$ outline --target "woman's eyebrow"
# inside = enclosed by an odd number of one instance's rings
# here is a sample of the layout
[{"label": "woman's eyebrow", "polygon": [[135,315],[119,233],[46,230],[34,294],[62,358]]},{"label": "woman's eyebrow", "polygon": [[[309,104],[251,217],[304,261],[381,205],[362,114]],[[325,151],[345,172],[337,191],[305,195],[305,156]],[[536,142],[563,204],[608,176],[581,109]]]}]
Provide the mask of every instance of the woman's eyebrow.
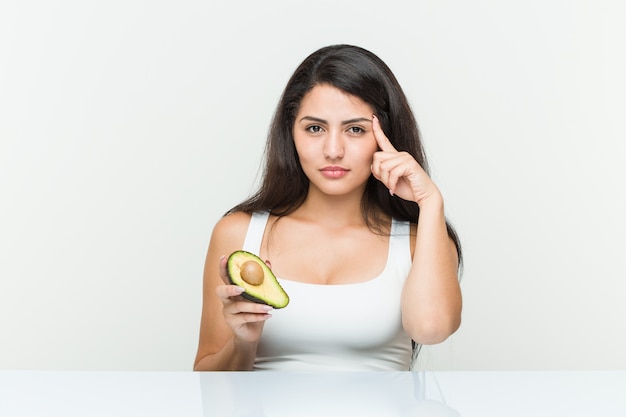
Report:
[{"label": "woman's eyebrow", "polygon": [[307,121],[311,121],[323,124],[327,124],[328,122],[325,120],[311,116],[305,116],[300,119],[300,122],[307,120]]},{"label": "woman's eyebrow", "polygon": [[342,122],[343,126],[344,125],[355,123],[364,122],[368,123],[372,123],[372,119],[370,118],[360,117],[358,118],[350,119]]},{"label": "woman's eyebrow", "polygon": [[[362,122],[371,123],[372,121],[370,118],[360,117],[356,118],[355,118],[347,120],[341,122],[342,126],[343,125]],[[305,116],[300,119],[300,122],[307,120],[323,124],[329,124],[326,120],[319,118],[311,116]]]}]

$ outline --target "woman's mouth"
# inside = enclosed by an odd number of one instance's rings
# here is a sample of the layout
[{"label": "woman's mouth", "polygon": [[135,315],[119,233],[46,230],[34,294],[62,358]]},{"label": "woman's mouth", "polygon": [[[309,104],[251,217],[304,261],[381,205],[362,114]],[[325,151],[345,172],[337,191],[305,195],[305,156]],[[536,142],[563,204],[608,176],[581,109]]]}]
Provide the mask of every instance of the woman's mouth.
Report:
[{"label": "woman's mouth", "polygon": [[349,171],[350,170],[339,166],[328,166],[321,169],[320,170],[323,176],[333,179],[340,178],[346,175]]}]

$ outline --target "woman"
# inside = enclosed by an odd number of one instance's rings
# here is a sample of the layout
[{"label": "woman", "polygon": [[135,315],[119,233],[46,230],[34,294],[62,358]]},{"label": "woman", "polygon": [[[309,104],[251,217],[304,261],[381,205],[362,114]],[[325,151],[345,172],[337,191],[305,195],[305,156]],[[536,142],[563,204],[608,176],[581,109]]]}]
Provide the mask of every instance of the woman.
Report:
[{"label": "woman", "polygon": [[[264,174],[259,190],[249,199],[230,210],[214,227],[205,263],[203,306],[198,350],[194,370],[409,370],[413,353],[419,345],[440,343],[459,328],[462,303],[458,275],[461,253],[457,235],[445,219],[442,195],[431,179],[414,116],[400,86],[387,65],[371,52],[349,44],[324,47],[305,59],[291,77],[280,100],[268,136]],[[258,255],[268,263],[292,301],[286,308],[273,311],[269,306],[244,300],[241,287],[227,284],[226,256],[242,248]]]}]

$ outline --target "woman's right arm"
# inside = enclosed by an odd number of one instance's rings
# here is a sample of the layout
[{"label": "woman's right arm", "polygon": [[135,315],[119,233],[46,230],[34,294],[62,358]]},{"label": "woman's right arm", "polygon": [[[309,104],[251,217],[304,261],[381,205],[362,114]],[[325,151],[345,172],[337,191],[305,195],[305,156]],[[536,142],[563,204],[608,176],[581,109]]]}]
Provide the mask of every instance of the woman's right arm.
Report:
[{"label": "woman's right arm", "polygon": [[204,267],[202,312],[198,348],[194,366],[194,371],[251,370],[256,356],[256,350],[262,331],[264,321],[270,317],[270,307],[245,300],[240,296],[242,288],[227,284],[226,257],[233,252],[242,248],[251,215],[244,213],[234,213],[223,218],[217,223],[212,233]]}]

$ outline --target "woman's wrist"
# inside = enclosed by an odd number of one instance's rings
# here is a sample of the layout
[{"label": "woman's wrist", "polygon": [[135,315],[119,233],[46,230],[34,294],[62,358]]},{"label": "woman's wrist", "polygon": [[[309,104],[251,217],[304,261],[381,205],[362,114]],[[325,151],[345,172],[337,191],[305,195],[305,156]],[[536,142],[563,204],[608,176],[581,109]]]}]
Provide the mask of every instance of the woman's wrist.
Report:
[{"label": "woman's wrist", "polygon": [[444,202],[443,197],[439,190],[435,187],[432,193],[424,197],[419,201],[417,203],[420,209],[420,212],[427,211],[443,211]]}]

